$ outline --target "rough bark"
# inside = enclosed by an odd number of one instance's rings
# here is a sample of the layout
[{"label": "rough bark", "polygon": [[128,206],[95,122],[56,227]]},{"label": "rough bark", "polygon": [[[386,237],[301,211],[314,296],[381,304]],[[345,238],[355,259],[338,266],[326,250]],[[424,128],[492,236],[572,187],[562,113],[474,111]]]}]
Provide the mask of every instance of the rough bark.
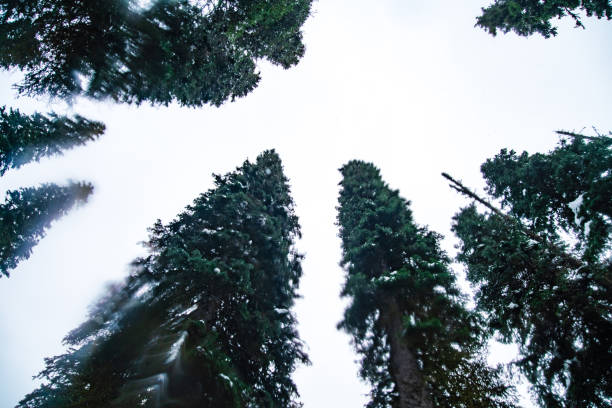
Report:
[{"label": "rough bark", "polygon": [[394,298],[390,298],[385,303],[386,309],[382,313],[383,320],[387,331],[387,336],[390,347],[390,355],[392,374],[394,380],[399,394],[399,408],[432,408],[432,404],[424,383],[417,361],[414,355],[402,338],[403,325],[401,312]]}]

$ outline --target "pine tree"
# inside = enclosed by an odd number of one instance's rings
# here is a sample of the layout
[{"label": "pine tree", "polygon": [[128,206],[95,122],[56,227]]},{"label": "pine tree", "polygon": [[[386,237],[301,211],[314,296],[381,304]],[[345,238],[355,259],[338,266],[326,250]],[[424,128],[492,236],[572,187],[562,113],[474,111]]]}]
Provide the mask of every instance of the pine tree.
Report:
[{"label": "pine tree", "polygon": [[93,185],[86,183],[72,183],[67,186],[60,186],[53,184],[44,184],[37,188],[31,187],[7,192],[6,202],[0,205],[0,275],[9,276],[9,271],[15,268],[20,261],[29,258],[33,248],[45,235],[45,231],[53,221],[63,216],[78,202],[85,202],[93,190]]},{"label": "pine tree", "polygon": [[30,116],[22,114],[16,109],[11,109],[7,112],[5,107],[0,107],[0,177],[9,169],[16,169],[32,161],[37,161],[44,157],[61,154],[65,150],[85,144],[96,139],[104,133],[105,127],[102,123],[88,120],[78,115],[73,119],[65,116],[60,116],[52,113],[48,116],[37,113]]},{"label": "pine tree", "polygon": [[298,362],[306,363],[307,359],[297,334],[295,317],[291,312],[301,274],[301,257],[293,248],[293,240],[301,234],[280,160],[275,151],[266,151],[253,163],[247,161],[235,171],[224,176],[215,176],[215,188],[203,194],[173,221],[166,225],[159,221],[153,226],[148,244],[151,254],[134,262],[134,271],[123,284],[111,287],[107,295],[91,309],[90,318],[66,337],[67,353],[46,360],[47,368],[38,375],[48,382],[20,401],[19,407],[184,407],[298,407],[296,388],[290,376]]},{"label": "pine tree", "polygon": [[164,104],[174,101],[186,106],[219,105],[228,100],[243,96],[255,88],[259,80],[256,63],[263,59],[286,68],[296,64],[304,53],[301,28],[309,14],[312,0],[204,0],[153,0],[148,7],[140,7],[138,0],[0,0],[0,68],[17,67],[25,72],[25,79],[17,88],[24,94],[47,94],[69,99],[76,94],[100,99],[109,98],[122,102]]},{"label": "pine tree", "polygon": [[[0,276],[4,275],[9,276],[9,271],[15,268],[20,261],[29,258],[33,247],[45,236],[45,231],[53,221],[63,216],[78,202],[85,202],[94,189],[90,183],[72,183],[64,188],[54,184],[46,184],[36,188],[26,188],[7,192],[6,202],[0,205]],[[97,138],[103,133],[105,128],[102,123],[88,120],[80,116],[73,118],[51,114],[47,116],[36,113],[30,116],[22,114],[17,110],[11,109],[7,112],[5,107],[0,107],[0,177],[9,169],[16,169],[34,160],[38,161],[43,157],[60,154],[65,150],[84,144]]]},{"label": "pine tree", "polygon": [[535,33],[539,33],[546,38],[557,35],[557,28],[550,23],[553,18],[562,18],[569,15],[575,22],[577,27],[585,28],[582,23],[580,13],[584,12],[588,16],[612,19],[612,5],[609,0],[496,0],[492,5],[482,9],[482,15],[478,17],[476,25],[484,29],[494,36],[499,30],[505,33],[512,31],[521,36],[529,36]]},{"label": "pine tree", "polygon": [[459,260],[467,265],[467,277],[477,288],[477,308],[486,314],[490,331],[506,342],[517,342],[520,347],[520,357],[517,364],[532,384],[542,406],[549,407],[609,407],[612,396],[612,320],[612,260],[610,256],[612,203],[612,138],[603,136],[592,138],[561,131],[572,139],[562,140],[557,148],[546,154],[520,154],[504,149],[494,158],[487,161],[480,167],[487,184],[487,193],[501,201],[507,215],[454,180],[454,187],[487,206],[491,212],[482,213],[472,204],[455,215],[453,229],[461,241]]},{"label": "pine tree", "polygon": [[440,235],[414,223],[408,202],[400,197],[398,191],[390,189],[382,180],[378,169],[371,164],[359,161],[351,161],[341,169],[342,175],[338,221],[343,250],[342,264],[348,272],[342,295],[350,298],[350,303],[339,326],[350,334],[356,350],[362,357],[361,376],[372,384],[371,398],[367,408],[450,407],[513,407],[512,388],[505,385],[500,369],[489,368],[484,360],[482,332],[478,316],[466,309],[463,297],[455,284],[455,279],[449,268],[449,259],[439,246]]}]

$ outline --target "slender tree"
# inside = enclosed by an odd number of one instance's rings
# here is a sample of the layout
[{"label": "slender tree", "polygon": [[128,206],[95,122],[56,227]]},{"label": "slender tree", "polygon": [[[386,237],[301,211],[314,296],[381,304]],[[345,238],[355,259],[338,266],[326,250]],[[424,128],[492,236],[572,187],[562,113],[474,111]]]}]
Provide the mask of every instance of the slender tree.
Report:
[{"label": "slender tree", "polygon": [[546,154],[519,154],[505,149],[482,165],[481,169],[487,183],[487,192],[494,198],[500,199],[506,214],[450,177],[454,187],[485,205],[490,212],[481,213],[472,204],[455,215],[453,229],[461,241],[459,260],[467,265],[467,277],[477,288],[477,308],[487,315],[489,330],[508,342],[517,342],[520,346],[520,357],[517,364],[531,382],[542,406],[549,407],[609,407],[612,396],[612,320],[612,264],[610,256],[610,243],[612,207],[612,138],[603,136],[592,138],[561,131],[572,139],[562,140],[557,148]]},{"label": "slender tree", "polygon": [[37,161],[44,157],[61,154],[65,150],[85,144],[96,139],[104,133],[105,127],[102,123],[88,120],[78,115],[73,119],[68,117],[51,114],[47,116],[37,113],[30,116],[22,114],[16,109],[11,109],[7,111],[5,107],[0,107],[0,177],[9,169],[16,169],[32,161]]},{"label": "slender tree", "polygon": [[308,362],[295,328],[295,318],[291,311],[301,273],[301,257],[293,248],[293,241],[300,233],[280,159],[274,151],[266,151],[253,163],[247,161],[235,171],[224,176],[215,176],[215,188],[203,194],[173,221],[166,225],[158,221],[152,229],[148,244],[151,254],[134,262],[134,271],[124,283],[110,288],[107,295],[92,308],[89,319],[64,339],[70,349],[63,355],[47,359],[47,368],[38,375],[47,382],[22,400],[18,407],[184,407],[298,407],[296,388],[290,376],[297,363]]},{"label": "slender tree", "polygon": [[255,63],[263,59],[286,68],[296,64],[304,52],[301,27],[310,13],[311,0],[153,0],[144,8],[135,0],[0,0],[0,66],[5,68],[17,67],[25,72],[25,80],[17,87],[23,94],[47,94],[64,98],[80,95],[101,99],[108,98],[123,102],[165,104],[175,101],[185,106],[219,105],[228,100],[243,96],[255,88],[260,78]]},{"label": "slender tree", "polygon": [[612,19],[612,5],[609,0],[495,0],[493,4],[482,9],[482,15],[478,17],[476,25],[484,29],[494,36],[499,30],[505,33],[512,31],[521,36],[529,36],[535,33],[539,33],[546,38],[557,35],[557,28],[551,24],[551,19],[569,16],[575,21],[577,27],[584,27],[580,14],[584,13],[588,16]]},{"label": "slender tree", "polygon": [[8,277],[10,270],[14,269],[21,260],[28,259],[34,246],[45,236],[45,231],[53,221],[63,216],[78,202],[85,202],[93,190],[93,185],[86,183],[72,183],[67,186],[60,186],[53,184],[45,184],[37,188],[31,187],[7,192],[6,202],[0,205],[0,278],[3,274]]},{"label": "slender tree", "polygon": [[500,369],[489,368],[484,360],[482,331],[479,317],[467,309],[449,266],[449,259],[439,246],[440,235],[414,223],[408,202],[401,198],[396,190],[391,190],[382,180],[378,169],[371,164],[359,161],[351,161],[341,169],[342,175],[338,220],[343,249],[342,265],[346,266],[347,278],[341,295],[350,297],[350,303],[339,326],[351,334],[357,351],[362,355],[361,376],[372,384],[371,399],[367,406],[371,408],[396,407],[513,407],[512,388],[505,385]]}]

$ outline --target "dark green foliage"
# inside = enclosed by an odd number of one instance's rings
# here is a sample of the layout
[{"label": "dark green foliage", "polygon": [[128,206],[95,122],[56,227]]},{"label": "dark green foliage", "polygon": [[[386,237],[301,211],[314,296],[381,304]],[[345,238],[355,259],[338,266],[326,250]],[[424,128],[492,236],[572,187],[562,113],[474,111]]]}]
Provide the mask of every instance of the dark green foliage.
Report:
[{"label": "dark green foliage", "polygon": [[481,169],[487,183],[489,194],[502,200],[502,205],[509,208],[510,214],[525,221],[528,227],[535,231],[544,231],[547,235],[557,237],[560,231],[573,232],[579,236],[575,249],[591,260],[597,259],[605,250],[610,248],[610,233],[612,229],[612,156],[610,152],[612,145],[612,137],[599,137],[593,140],[578,136],[571,138],[571,142],[562,139],[558,148],[547,154],[539,154],[529,155],[526,151],[519,155],[513,151],[503,150],[493,159],[489,159],[482,165]]},{"label": "dark green foliage", "polygon": [[246,162],[234,172],[215,178],[216,188],[204,193],[175,220],[166,225],[158,221],[151,230],[150,255],[135,262],[134,271],[124,284],[110,287],[107,295],[92,308],[89,319],[65,338],[65,343],[71,347],[66,354],[46,360],[48,367],[38,376],[48,382],[20,401],[19,407],[185,407],[297,407],[297,392],[290,375],[298,362],[308,362],[295,328],[296,322],[291,311],[301,273],[301,256],[293,250],[293,241],[299,234],[299,227],[280,160],[272,150],[261,154],[255,163]]},{"label": "dark green foliage", "polygon": [[[343,249],[342,265],[347,268],[347,279],[341,294],[350,298],[350,303],[339,326],[351,334],[357,351],[362,355],[361,376],[372,384],[370,408],[418,406],[453,407],[512,407],[512,389],[505,385],[500,371],[487,366],[483,359],[483,340],[479,317],[466,309],[463,298],[455,284],[455,279],[449,267],[449,259],[439,246],[440,235],[414,223],[408,203],[382,181],[379,170],[371,164],[352,160],[341,169],[342,175],[338,220]],[[402,390],[402,364],[412,378],[421,378],[409,389]],[[406,405],[403,394],[417,394],[423,392],[428,395],[416,405]],[[416,363],[409,366],[410,353]],[[399,317],[399,325],[392,322]]]},{"label": "dark green foliage", "polygon": [[31,187],[7,192],[7,197],[5,203],[0,205],[0,277],[4,275],[9,276],[9,271],[15,268],[20,261],[29,258],[33,248],[45,235],[45,231],[53,221],[63,216],[78,202],[85,202],[93,189],[93,185],[86,183],[72,183],[64,187],[53,184],[45,184],[37,188]]},{"label": "dark green foliage", "polygon": [[477,18],[477,25],[494,35],[500,30],[504,33],[512,31],[521,36],[527,36],[538,33],[547,38],[557,35],[557,28],[552,26],[551,22],[552,18],[561,18],[569,15],[574,19],[577,27],[584,27],[582,23],[580,13],[584,12],[588,16],[612,19],[612,5],[609,0],[495,0],[494,4],[482,9],[483,14]]},{"label": "dark green foliage", "polygon": [[[85,202],[93,190],[93,186],[88,183],[73,183],[66,187],[61,187],[54,184],[46,184],[38,188],[27,188],[7,192],[7,201],[0,206],[0,277],[4,275],[9,276],[9,271],[15,268],[21,260],[29,258],[33,248],[45,234],[52,221],[65,215],[76,202]],[[73,119],[53,114],[47,116],[37,113],[30,116],[21,114],[18,110],[11,109],[7,112],[5,107],[0,107],[0,177],[10,168],[18,168],[32,161],[38,161],[43,157],[61,154],[63,150],[69,149],[96,139],[103,133],[105,128],[103,124],[77,116]]]},{"label": "dark green foliage", "polygon": [[0,66],[4,68],[17,67],[26,72],[25,79],[17,88],[24,94],[46,94],[67,98],[80,94],[99,99],[108,98],[123,102],[165,104],[175,101],[187,106],[199,106],[209,103],[217,106],[228,100],[243,96],[255,88],[259,80],[255,62],[264,59],[287,68],[297,63],[305,51],[300,30],[309,13],[312,0],[206,0],[202,1],[178,0],[153,0],[148,8],[140,9],[136,0],[0,0]]},{"label": "dark green foliage", "polygon": [[104,133],[105,127],[102,123],[88,120],[78,115],[74,119],[53,114],[47,116],[37,113],[30,116],[22,114],[17,110],[11,109],[7,112],[5,107],[0,107],[0,177],[10,168],[18,168],[32,161],[37,161],[44,157],[60,154],[65,150],[82,145],[97,138]]},{"label": "dark green foliage", "polygon": [[612,396],[612,320],[612,265],[610,261],[610,243],[612,199],[612,156],[610,148],[612,140],[604,136],[591,140],[574,136],[570,142],[562,140],[559,146],[548,154],[518,154],[504,149],[494,158],[486,161],[481,167],[490,196],[500,199],[512,218],[498,213],[479,213],[473,204],[455,216],[454,230],[461,241],[459,260],[467,265],[467,277],[478,289],[476,296],[478,310],[485,312],[491,332],[507,342],[516,341],[520,346],[520,357],[517,364],[533,385],[543,407],[609,407]]}]

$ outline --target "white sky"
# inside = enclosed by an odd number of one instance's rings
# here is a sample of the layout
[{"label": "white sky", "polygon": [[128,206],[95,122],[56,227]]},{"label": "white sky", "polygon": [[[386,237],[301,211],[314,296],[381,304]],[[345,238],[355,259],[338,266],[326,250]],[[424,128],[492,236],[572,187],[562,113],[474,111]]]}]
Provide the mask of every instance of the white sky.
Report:
[{"label": "white sky", "polygon": [[[11,407],[36,385],[30,380],[43,366],[43,357],[62,353],[61,338],[84,319],[87,307],[103,289],[104,283],[125,276],[128,262],[144,252],[138,243],[148,238],[146,230],[158,217],[167,223],[200,193],[212,186],[211,172],[226,173],[268,147],[278,149],[291,184],[304,236],[299,246],[306,255],[300,300],[296,308],[302,337],[308,345],[312,366],[299,369],[295,377],[306,408],[363,406],[367,387],[356,379],[357,365],[346,335],[334,329],[344,307],[338,296],[344,272],[339,268],[340,248],[335,219],[339,177],[338,168],[352,158],[368,160],[380,167],[385,180],[411,202],[416,221],[446,235],[444,247],[453,255],[456,241],[450,232],[451,216],[466,202],[448,187],[440,173],[445,170],[471,186],[482,188],[479,165],[504,147],[533,152],[551,150],[558,140],[553,130],[612,129],[611,65],[612,22],[585,20],[586,30],[574,29],[571,21],[561,21],[558,38],[499,36],[495,39],[474,26],[476,15],[490,0],[440,1],[378,0],[336,0],[315,2],[313,14],[305,26],[306,55],[298,66],[286,71],[263,63],[260,87],[242,100],[218,108],[138,107],[80,100],[71,107],[45,100],[17,99],[10,85],[18,80],[18,73],[0,73],[0,103],[30,111],[76,113],[106,122],[107,132],[99,141],[56,158],[6,173],[0,181],[0,192],[45,181],[90,180],[96,188],[88,204],[53,225],[28,261],[22,262],[9,279],[0,279],[0,407]],[[508,359],[504,348],[495,348],[494,361]]]}]

